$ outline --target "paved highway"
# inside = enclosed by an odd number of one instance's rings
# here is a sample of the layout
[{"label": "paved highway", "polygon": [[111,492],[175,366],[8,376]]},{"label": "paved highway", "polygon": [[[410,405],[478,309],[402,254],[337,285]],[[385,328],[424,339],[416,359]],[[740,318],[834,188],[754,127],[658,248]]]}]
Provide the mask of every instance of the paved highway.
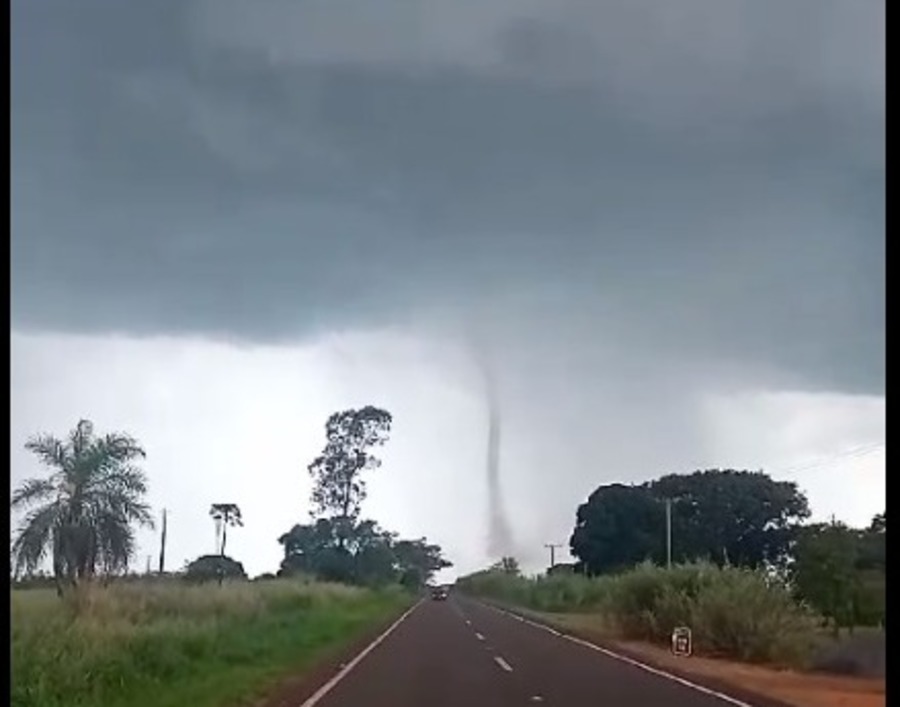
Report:
[{"label": "paved highway", "polygon": [[744,707],[768,704],[758,700],[731,697],[663,675],[609,655],[511,615],[458,595],[446,601],[423,601],[300,707],[508,707],[530,705],[569,707]]}]

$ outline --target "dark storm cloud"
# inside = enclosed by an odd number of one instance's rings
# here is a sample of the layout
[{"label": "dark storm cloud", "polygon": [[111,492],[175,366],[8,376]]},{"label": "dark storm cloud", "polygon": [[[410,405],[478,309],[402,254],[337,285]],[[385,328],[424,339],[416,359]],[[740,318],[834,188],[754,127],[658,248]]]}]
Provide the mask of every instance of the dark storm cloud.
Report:
[{"label": "dark storm cloud", "polygon": [[564,318],[580,332],[614,333],[623,346],[783,370],[805,385],[880,393],[884,378],[884,5],[873,2],[716,2],[712,0],[531,3],[505,0],[424,2],[149,1],[140,3],[13,0],[13,317],[18,328],[145,332],[188,332],[248,339],[283,339],[339,326],[386,321],[410,308],[451,307],[467,312],[505,292],[503,315],[543,320],[515,294],[543,292],[545,317]]}]

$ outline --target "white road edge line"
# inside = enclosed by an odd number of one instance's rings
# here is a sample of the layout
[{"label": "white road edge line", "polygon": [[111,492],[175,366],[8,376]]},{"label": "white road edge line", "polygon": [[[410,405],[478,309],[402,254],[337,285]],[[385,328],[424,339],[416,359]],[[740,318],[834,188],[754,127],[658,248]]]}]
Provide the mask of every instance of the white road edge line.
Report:
[{"label": "white road edge line", "polygon": [[494,660],[501,668],[507,672],[512,672],[513,670],[510,664],[506,661],[500,656],[494,656]]},{"label": "white road edge line", "polygon": [[323,685],[312,695],[303,702],[299,707],[313,707],[321,701],[331,690],[335,688],[344,677],[383,641],[425,601],[420,599],[349,662],[335,675]]},{"label": "white road edge line", "polygon": [[476,631],[475,635],[478,640],[483,641],[485,640],[485,638],[481,633],[477,633]]},{"label": "white road edge line", "polygon": [[506,610],[487,604],[481,604],[485,607],[561,638],[580,645],[659,677],[672,681],[686,687],[705,694],[737,707],[756,707],[751,704],[737,699],[726,694],[703,686],[686,679],[602,647],[580,638],[575,637]]}]

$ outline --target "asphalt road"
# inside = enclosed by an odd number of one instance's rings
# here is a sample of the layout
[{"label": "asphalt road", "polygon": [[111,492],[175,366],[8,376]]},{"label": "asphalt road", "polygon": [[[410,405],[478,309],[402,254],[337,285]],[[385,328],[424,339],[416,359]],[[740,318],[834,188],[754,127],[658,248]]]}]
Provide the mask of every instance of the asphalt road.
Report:
[{"label": "asphalt road", "polygon": [[423,601],[381,641],[317,696],[306,702],[302,707],[518,707],[528,704],[567,707],[719,707],[758,704],[711,694],[612,657],[464,597],[455,596],[446,601]]}]

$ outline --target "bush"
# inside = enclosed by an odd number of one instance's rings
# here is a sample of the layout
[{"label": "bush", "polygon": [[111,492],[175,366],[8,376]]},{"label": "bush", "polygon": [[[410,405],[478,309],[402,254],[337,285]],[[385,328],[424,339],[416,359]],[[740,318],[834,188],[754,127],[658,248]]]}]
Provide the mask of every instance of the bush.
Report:
[{"label": "bush", "polygon": [[184,578],[189,581],[202,583],[211,581],[234,580],[247,580],[247,575],[241,563],[227,556],[213,555],[202,556],[191,562],[185,567]]},{"label": "bush", "polygon": [[805,661],[812,651],[817,618],[793,599],[788,589],[762,573],[734,567],[720,568],[710,563],[694,563],[674,566],[671,570],[646,563],[625,572],[593,578],[561,575],[529,579],[492,572],[480,573],[460,580],[461,588],[473,594],[544,612],[598,613],[620,638],[668,643],[674,627],[683,625],[692,628],[695,651],[741,660],[796,665]]}]

